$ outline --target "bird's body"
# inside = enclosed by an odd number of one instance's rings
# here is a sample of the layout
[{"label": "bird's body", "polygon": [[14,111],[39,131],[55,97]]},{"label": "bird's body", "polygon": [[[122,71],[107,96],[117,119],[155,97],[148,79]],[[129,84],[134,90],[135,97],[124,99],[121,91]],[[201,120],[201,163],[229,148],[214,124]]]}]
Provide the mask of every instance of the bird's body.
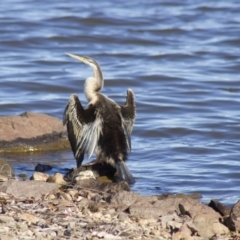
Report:
[{"label": "bird's body", "polygon": [[135,119],[135,105],[134,94],[130,88],[127,92],[127,97],[126,104],[122,106],[117,104],[106,96],[100,93],[103,86],[103,78],[101,70],[99,66],[95,60],[89,57],[81,57],[71,54],[67,54],[91,66],[94,73],[94,77],[90,77],[86,80],[84,89],[86,97],[89,102],[87,108],[84,109],[80,102],[80,101],[76,94],[72,94],[65,109],[63,119],[63,123],[67,125],[68,137],[77,162],[77,167],[81,166],[85,154],[90,156],[95,152],[98,163],[105,162],[116,168],[120,180],[125,180],[130,183],[135,182],[125,162],[131,149],[131,142],[130,137]]}]

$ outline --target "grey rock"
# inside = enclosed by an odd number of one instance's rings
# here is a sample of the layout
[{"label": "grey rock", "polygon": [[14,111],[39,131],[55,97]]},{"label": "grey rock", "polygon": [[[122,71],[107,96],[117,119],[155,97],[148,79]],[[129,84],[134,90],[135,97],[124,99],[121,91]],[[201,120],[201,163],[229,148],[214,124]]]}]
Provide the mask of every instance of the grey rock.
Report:
[{"label": "grey rock", "polygon": [[10,236],[8,235],[9,236],[4,235],[6,236],[2,235],[0,239],[3,240],[16,240],[16,237],[14,236]]},{"label": "grey rock", "polygon": [[122,192],[118,192],[114,195],[113,196],[110,201],[111,204],[116,205],[120,205],[120,204],[124,205],[129,206],[131,205],[139,199],[141,198],[141,195],[138,194],[133,192],[121,191]]},{"label": "grey rock", "polygon": [[230,214],[230,218],[226,221],[227,225],[228,228],[233,231],[239,231],[240,229],[240,199],[232,208]]},{"label": "grey rock", "polygon": [[215,234],[219,234],[219,235],[223,234],[227,234],[229,231],[227,227],[220,223],[219,223],[218,219],[212,217],[207,214],[199,214],[193,218],[193,223],[200,236],[208,239],[213,237]]},{"label": "grey rock", "polygon": [[13,222],[14,220],[14,218],[9,216],[0,215],[0,223],[3,222],[1,223]]},{"label": "grey rock", "polygon": [[52,191],[56,190],[60,187],[57,184],[37,181],[33,181],[29,180],[30,181],[11,181],[5,182],[0,185],[0,192],[4,192],[12,195],[13,197],[18,198],[22,197],[27,198],[32,198],[39,199],[44,195],[48,194]]},{"label": "grey rock", "polygon": [[179,228],[182,226],[183,220],[183,219],[178,216],[176,212],[171,213],[173,214],[164,215],[161,217],[160,218],[161,222],[161,226],[165,229],[171,227],[172,229]]},{"label": "grey rock", "polygon": [[23,222],[19,222],[17,225],[17,226],[21,231],[25,231],[29,228],[28,227],[27,223]]},{"label": "grey rock", "polygon": [[124,221],[129,219],[128,214],[124,213],[125,212],[121,212],[117,215],[119,216],[117,216],[120,221]]},{"label": "grey rock", "polygon": [[[172,239],[173,240],[184,240],[182,239],[187,240],[197,240],[186,233],[181,231],[179,231],[174,233],[173,232]],[[205,239],[200,239],[203,240]]]},{"label": "grey rock", "polygon": [[155,197],[144,197],[140,196],[129,208],[130,214],[135,217],[148,219],[151,218],[157,218],[161,216],[169,214],[175,211],[179,213],[178,207],[179,203],[183,200],[180,198],[171,197],[160,200],[159,200]]},{"label": "grey rock", "polygon": [[217,212],[213,210],[213,209],[206,205],[201,203],[197,200],[189,198],[185,199],[183,199],[179,201],[179,210],[182,215],[188,215],[192,218],[200,214],[206,214],[212,217],[213,218],[220,219],[221,217],[221,215]]}]

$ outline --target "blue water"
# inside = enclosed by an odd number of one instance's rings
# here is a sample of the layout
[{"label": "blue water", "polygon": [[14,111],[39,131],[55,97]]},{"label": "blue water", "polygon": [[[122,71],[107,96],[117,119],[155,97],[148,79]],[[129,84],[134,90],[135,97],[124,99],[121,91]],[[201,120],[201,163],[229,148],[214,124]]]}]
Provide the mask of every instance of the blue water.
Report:
[{"label": "blue water", "polygon": [[[166,193],[190,193],[197,192],[203,195],[203,201],[207,202],[212,198],[218,199],[224,203],[233,204],[240,198],[239,186],[240,182],[240,38],[240,2],[232,0],[226,1],[181,1],[175,0],[167,1],[147,0],[126,2],[122,1],[79,2],[75,0],[69,1],[53,1],[11,0],[0,3],[0,115],[15,115],[27,111],[46,113],[61,118],[66,103],[70,94],[76,92],[79,96],[83,104],[87,104],[83,91],[83,85],[86,78],[92,74],[89,67],[66,56],[66,52],[93,57],[100,63],[105,79],[103,93],[120,103],[125,103],[126,89],[130,88],[136,93],[137,117],[132,137],[132,152],[128,160],[128,165],[137,180],[131,190],[148,195]],[[75,167],[75,161],[70,150],[62,153],[26,154],[8,159],[14,164],[16,173],[23,172],[31,175],[37,162],[52,164],[56,171],[64,172],[68,167]]]}]

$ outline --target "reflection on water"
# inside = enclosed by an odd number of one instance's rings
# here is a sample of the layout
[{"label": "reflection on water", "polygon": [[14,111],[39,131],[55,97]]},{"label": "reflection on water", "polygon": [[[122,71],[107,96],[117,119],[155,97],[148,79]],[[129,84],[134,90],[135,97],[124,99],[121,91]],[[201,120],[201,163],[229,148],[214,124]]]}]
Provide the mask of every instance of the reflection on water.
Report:
[{"label": "reflection on water", "polygon": [[[125,102],[126,91],[129,87],[135,92],[137,105],[137,118],[132,137],[132,153],[129,157],[128,164],[137,181],[132,189],[143,194],[157,194],[165,192],[200,192],[205,202],[214,197],[232,205],[239,197],[239,136],[240,128],[239,97],[240,25],[239,9],[240,3],[234,0],[213,2],[205,1],[168,1],[144,0],[136,2],[106,1],[95,4],[90,2],[62,1],[41,2],[12,0],[12,4],[1,3],[0,28],[1,73],[0,82],[0,115],[13,115],[28,111],[43,112],[61,118],[67,100],[71,93],[77,92],[83,104],[87,104],[83,91],[84,80],[91,74],[91,70],[85,65],[71,60],[63,53],[70,52],[77,54],[93,56],[100,63],[106,81],[103,93],[120,103]],[[76,166],[70,150],[66,152],[38,155],[5,156],[13,162],[17,172],[27,172],[30,176],[37,162],[52,164],[56,171],[64,172],[67,168]]]}]

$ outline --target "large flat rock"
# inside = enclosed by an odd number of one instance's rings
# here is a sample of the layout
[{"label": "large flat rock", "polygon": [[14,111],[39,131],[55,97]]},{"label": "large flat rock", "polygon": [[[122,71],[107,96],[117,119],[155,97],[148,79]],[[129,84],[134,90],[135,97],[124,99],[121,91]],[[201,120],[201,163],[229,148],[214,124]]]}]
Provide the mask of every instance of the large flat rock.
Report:
[{"label": "large flat rock", "polygon": [[35,113],[31,112],[27,112],[16,116],[4,116],[0,117],[0,152],[19,152],[49,150],[53,150],[69,148],[69,143],[67,139],[66,130],[62,123],[59,119],[46,114]]},{"label": "large flat rock", "polygon": [[14,181],[9,181],[5,182],[0,185],[0,192],[3,192],[11,195],[15,198],[21,198],[23,197],[28,199],[29,198],[34,198],[35,200],[39,199],[55,190],[59,189],[59,185],[55,183],[51,183],[38,181],[18,181],[12,180]]}]

